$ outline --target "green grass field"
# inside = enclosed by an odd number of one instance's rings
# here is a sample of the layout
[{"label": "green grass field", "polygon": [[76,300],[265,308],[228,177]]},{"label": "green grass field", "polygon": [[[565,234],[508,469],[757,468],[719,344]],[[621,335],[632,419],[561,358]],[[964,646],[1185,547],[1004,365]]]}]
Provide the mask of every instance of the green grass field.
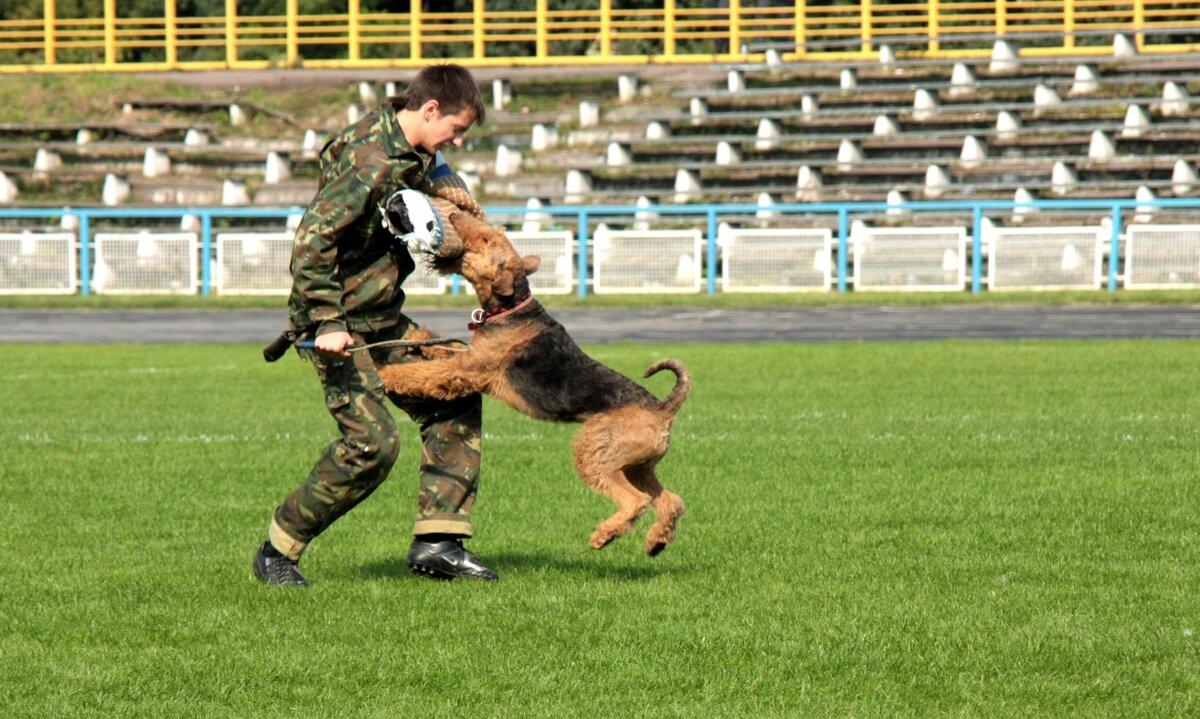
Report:
[{"label": "green grass field", "polygon": [[[415,506],[416,427],[403,422],[404,452],[389,482],[313,544],[302,565],[313,585],[308,591],[275,590],[250,580],[249,562],[276,504],[301,480],[333,432],[312,369],[294,360],[265,365],[256,346],[4,346],[0,354],[0,513],[0,716],[33,717],[1188,717],[1200,711],[1199,412],[1195,342],[1095,342],[602,346],[592,354],[632,376],[660,356],[677,356],[691,367],[695,384],[659,473],[689,504],[677,542],[655,560],[642,556],[640,531],[597,553],[586,547],[590,530],[611,508],[574,479],[568,449],[573,427],[534,422],[489,402],[485,417],[484,478],[471,548],[504,576],[498,585],[432,582],[410,576],[403,559]],[[648,385],[662,397],[671,379],[658,375]]]}]

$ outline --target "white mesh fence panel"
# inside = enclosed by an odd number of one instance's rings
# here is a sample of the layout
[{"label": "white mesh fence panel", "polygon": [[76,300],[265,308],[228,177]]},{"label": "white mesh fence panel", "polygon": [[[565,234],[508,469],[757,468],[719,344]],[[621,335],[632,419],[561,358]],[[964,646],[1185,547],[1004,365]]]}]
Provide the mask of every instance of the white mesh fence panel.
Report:
[{"label": "white mesh fence panel", "polygon": [[722,250],[722,286],[726,292],[766,292],[829,291],[832,283],[831,253],[833,233],[828,229],[795,229],[781,228],[768,230],[731,230],[721,238]]},{"label": "white mesh fence panel", "polygon": [[700,291],[702,246],[700,230],[633,231],[623,230],[604,233],[596,237],[593,244],[593,285],[595,293],[694,293]]},{"label": "white mesh fence panel", "polygon": [[990,242],[988,261],[988,287],[993,290],[1098,289],[1101,283],[1102,241],[1100,226],[1042,227],[996,228]]},{"label": "white mesh fence panel", "polygon": [[285,295],[289,293],[292,283],[290,267],[294,235],[289,232],[262,232],[258,233],[219,233],[216,238],[217,251],[216,258],[215,284],[217,292],[224,295]]},{"label": "white mesh fence panel", "polygon": [[853,277],[855,290],[908,291],[961,291],[965,286],[966,262],[966,233],[963,227],[912,227],[908,228],[856,228],[852,238],[855,258]]},{"label": "white mesh fence panel", "polygon": [[1125,287],[1129,289],[1179,288],[1191,288],[1200,287],[1200,225],[1138,225],[1129,225],[1127,230],[1125,276]]},{"label": "white mesh fence panel", "polygon": [[416,267],[412,273],[402,282],[401,287],[406,295],[431,295],[444,294],[449,284],[449,279],[437,273],[417,257]]},{"label": "white mesh fence panel", "polygon": [[0,233],[0,294],[73,294],[76,290],[77,265],[75,239],[72,233],[28,232]]},{"label": "white mesh fence panel", "polygon": [[193,233],[142,233],[96,233],[95,238],[95,264],[92,275],[92,289],[99,294],[195,294],[198,286],[198,262],[197,235]]},{"label": "white mesh fence panel", "polygon": [[541,261],[539,269],[528,277],[531,289],[534,293],[557,294],[565,294],[571,291],[574,281],[573,233],[565,232],[514,232],[507,235],[519,253],[523,255],[537,255]]}]

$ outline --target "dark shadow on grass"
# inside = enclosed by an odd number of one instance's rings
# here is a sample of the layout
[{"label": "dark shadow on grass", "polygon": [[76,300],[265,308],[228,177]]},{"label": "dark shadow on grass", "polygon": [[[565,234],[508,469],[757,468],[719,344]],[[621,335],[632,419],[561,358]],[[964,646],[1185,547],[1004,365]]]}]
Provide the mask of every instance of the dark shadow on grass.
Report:
[{"label": "dark shadow on grass", "polygon": [[[689,572],[691,568],[644,556],[639,564],[623,564],[619,566],[604,562],[598,557],[595,562],[585,558],[562,557],[543,552],[504,552],[488,553],[483,558],[488,566],[504,577],[506,573],[552,572],[578,576],[589,575],[596,579],[631,581],[644,581],[668,575],[674,576]],[[380,561],[367,563],[359,567],[359,574],[366,579],[412,579],[416,581],[428,581],[411,573],[403,556]]]}]

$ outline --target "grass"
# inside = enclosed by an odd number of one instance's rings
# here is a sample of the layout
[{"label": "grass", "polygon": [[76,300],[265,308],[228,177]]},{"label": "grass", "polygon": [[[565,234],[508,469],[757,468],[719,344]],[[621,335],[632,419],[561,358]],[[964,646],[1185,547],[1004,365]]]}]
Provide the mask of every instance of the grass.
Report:
[{"label": "grass", "polygon": [[[3,540],[0,544],[0,697],[9,716],[632,717],[1195,716],[1200,688],[1196,450],[1200,429],[1193,341],[603,346],[592,353],[630,376],[664,354],[684,360],[696,378],[660,474],[690,505],[677,543],[653,561],[640,554],[640,535],[593,553],[585,541],[610,506],[573,479],[568,451],[571,427],[532,422],[488,401],[485,412],[484,480],[471,547],[504,576],[497,586],[434,583],[410,576],[402,560],[415,504],[416,428],[402,423],[405,445],[392,480],[313,544],[302,565],[314,585],[307,591],[277,591],[250,581],[249,561],[276,504],[301,480],[332,433],[311,368],[296,361],[264,365],[257,346],[7,346],[0,359]],[[660,375],[647,384],[662,397],[670,381]]]}]

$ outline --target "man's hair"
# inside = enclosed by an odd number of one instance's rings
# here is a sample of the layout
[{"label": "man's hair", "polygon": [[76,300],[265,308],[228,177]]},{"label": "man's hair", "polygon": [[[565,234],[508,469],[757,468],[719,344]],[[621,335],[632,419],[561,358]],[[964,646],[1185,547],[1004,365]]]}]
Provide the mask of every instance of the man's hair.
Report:
[{"label": "man's hair", "polygon": [[446,63],[428,66],[419,71],[404,91],[389,100],[394,110],[419,110],[428,100],[437,100],[442,114],[453,115],[468,109],[474,110],[476,126],[484,122],[486,113],[484,101],[472,75],[467,69],[459,65]]}]

